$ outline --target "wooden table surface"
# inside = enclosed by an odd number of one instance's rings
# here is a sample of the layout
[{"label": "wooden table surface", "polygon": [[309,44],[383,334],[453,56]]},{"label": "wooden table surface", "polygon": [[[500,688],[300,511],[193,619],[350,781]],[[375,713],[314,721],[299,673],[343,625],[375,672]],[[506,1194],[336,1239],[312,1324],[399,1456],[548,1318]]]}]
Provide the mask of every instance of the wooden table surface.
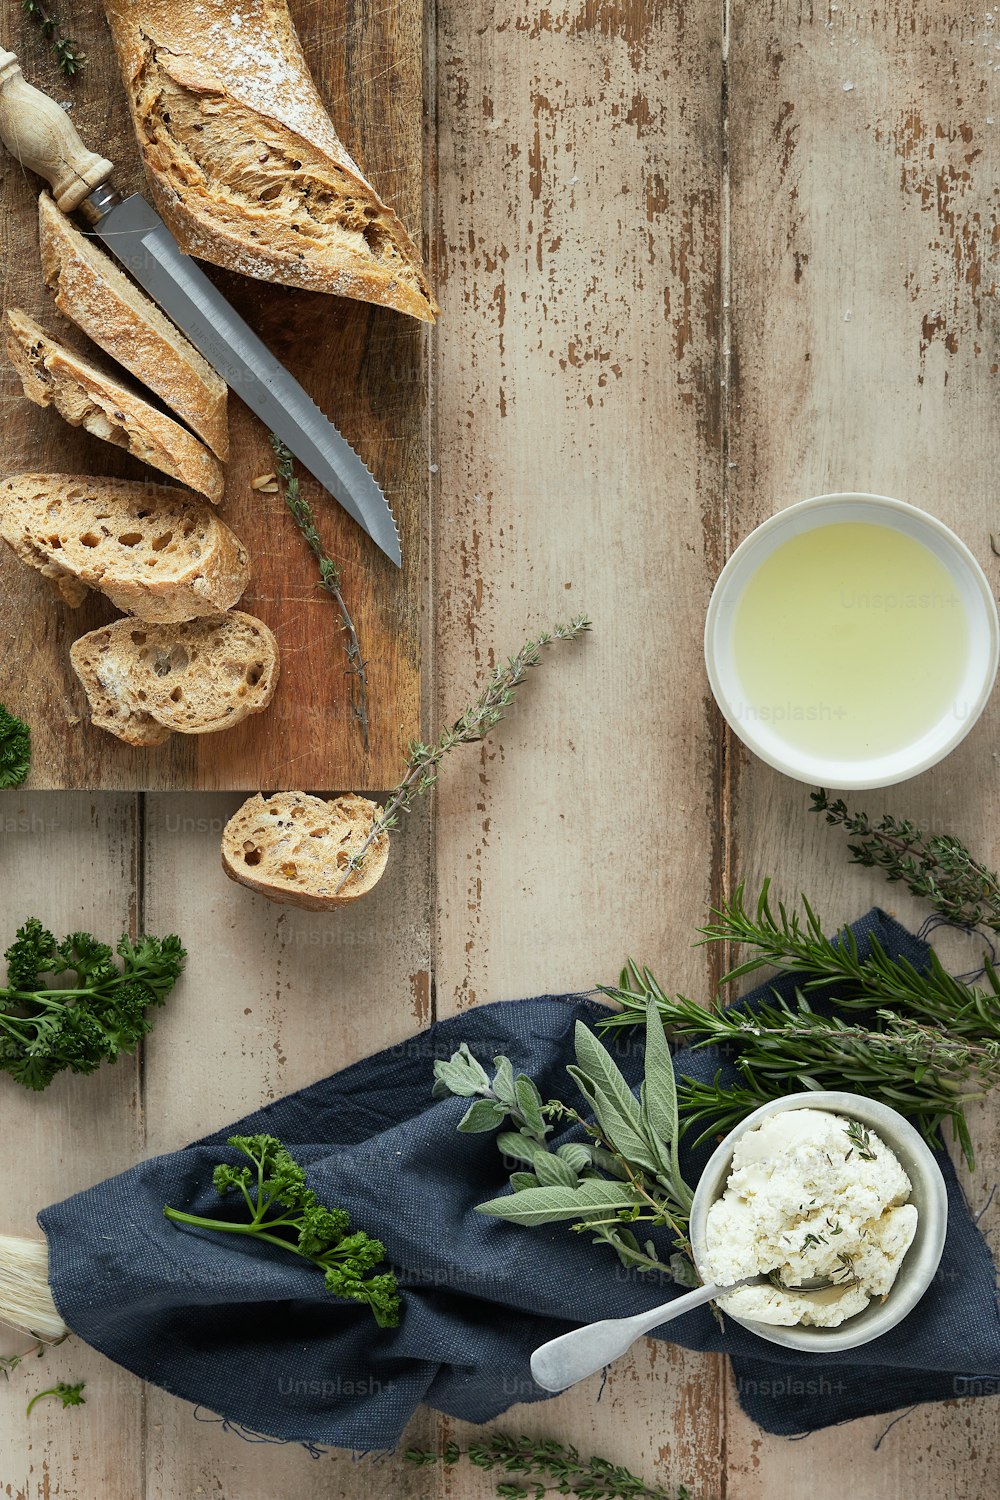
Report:
[{"label": "wooden table surface", "polygon": [[[995,580],[998,338],[996,300],[1000,15],[943,0],[835,2],[722,0],[588,0],[565,7],[438,0],[427,39],[431,166],[428,221],[444,315],[432,351],[434,498],[425,630],[425,719],[430,727],[462,706],[497,652],[514,651],[528,631],[585,608],[596,620],[593,637],[552,657],[494,740],[447,765],[435,803],[408,821],[383,881],[367,901],[331,919],[277,908],[229,886],[218,869],[218,831],[237,800],[227,795],[8,795],[2,800],[5,931],[27,912],[114,935],[125,923],[184,934],[191,963],[141,1057],[88,1079],[61,1079],[39,1098],[3,1088],[5,1229],[31,1233],[37,1208],[475,1002],[593,985],[631,953],[687,994],[711,994],[711,956],[689,944],[713,897],[770,872],[786,897],[806,888],[832,925],[880,901],[914,921],[917,907],[847,862],[843,843],[807,812],[807,791],[751,759],[725,732],[704,678],[699,637],[710,587],[729,549],[769,512],[805,495],[855,487],[906,497],[955,525]],[[661,1483],[686,1481],[697,1500],[881,1500],[938,1495],[974,1500],[996,1493],[1000,1415],[995,1399],[923,1407],[893,1427],[878,1417],[792,1443],[765,1435],[743,1416],[726,1363],[645,1342],[600,1381],[539,1406],[515,1409],[504,1425],[608,1454]],[[400,1461],[248,1445],[71,1341],[1,1387],[0,1488],[8,1496],[125,1500],[251,1499],[492,1494],[487,1477],[406,1470]],[[997,698],[983,720],[944,766],[865,803],[956,832],[997,861]],[[979,1165],[965,1186],[979,1208],[1000,1171],[996,1110],[973,1115]],[[88,1380],[86,1408],[22,1413],[42,1374]],[[459,1425],[421,1411],[407,1435],[411,1443],[465,1436]],[[981,1221],[996,1246],[1000,1209]]]}]

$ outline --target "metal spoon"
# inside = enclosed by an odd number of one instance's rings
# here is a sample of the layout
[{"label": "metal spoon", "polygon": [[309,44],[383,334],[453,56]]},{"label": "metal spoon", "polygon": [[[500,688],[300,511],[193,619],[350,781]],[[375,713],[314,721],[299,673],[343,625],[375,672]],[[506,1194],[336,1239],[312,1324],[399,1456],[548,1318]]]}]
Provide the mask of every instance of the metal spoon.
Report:
[{"label": "metal spoon", "polygon": [[[656,1308],[630,1317],[597,1321],[566,1333],[538,1347],[531,1356],[530,1366],[533,1380],[548,1391],[561,1391],[594,1374],[624,1354],[639,1337],[703,1304],[743,1287],[766,1283],[771,1279],[765,1275],[756,1275],[725,1286],[707,1284]],[[828,1278],[807,1278],[797,1284],[782,1283],[783,1290],[808,1291],[824,1289],[835,1284]]]}]

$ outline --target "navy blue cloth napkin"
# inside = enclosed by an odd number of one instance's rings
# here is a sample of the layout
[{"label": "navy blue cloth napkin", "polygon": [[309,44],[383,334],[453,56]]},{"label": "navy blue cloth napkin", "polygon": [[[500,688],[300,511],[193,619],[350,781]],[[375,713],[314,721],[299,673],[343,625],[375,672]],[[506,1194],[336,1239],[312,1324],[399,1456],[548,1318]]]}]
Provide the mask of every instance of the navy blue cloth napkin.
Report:
[{"label": "navy blue cloth napkin", "polygon": [[[177,1152],[157,1157],[42,1212],[55,1302],[68,1326],[85,1341],[144,1379],[244,1426],[278,1438],[367,1450],[392,1448],[419,1402],[475,1424],[490,1421],[516,1402],[546,1399],[530,1377],[529,1356],[537,1345],[584,1320],[638,1313],[680,1289],[624,1269],[611,1251],[559,1224],[529,1230],[478,1215],[475,1206],[506,1188],[506,1174],[492,1135],[457,1134],[465,1100],[431,1100],[432,1063],[466,1041],[485,1064],[501,1052],[537,1081],[543,1097],[574,1098],[568,1074],[576,1019],[594,1024],[605,1008],[580,996],[547,997],[477,1007],[275,1103]],[[947,1155],[939,1153],[951,1202],[948,1239],[937,1281],[912,1314],[885,1336],[855,1351],[823,1359],[766,1343],[727,1319],[723,1331],[704,1307],[669,1325],[669,1339],[688,1348],[729,1354],[745,1411],[768,1431],[789,1435],[930,1400],[1000,1390],[1000,1338],[992,1257],[971,1218]],[[211,1184],[213,1165],[234,1158],[224,1141],[230,1133],[277,1135],[309,1169],[309,1183],[323,1201],[347,1207],[357,1224],[384,1241],[405,1294],[399,1329],[378,1331],[367,1309],[332,1299],[317,1271],[290,1254],[173,1225],[162,1216],[164,1203],[217,1217],[221,1203]],[[925,964],[927,947],[877,909],[853,926],[863,952],[872,933],[889,952]],[[678,1071],[707,1079],[730,1064],[710,1049],[677,1053]],[[637,1087],[642,1068],[641,1030],[620,1032],[619,1065]],[[687,1180],[694,1182],[710,1146],[685,1159]]]}]

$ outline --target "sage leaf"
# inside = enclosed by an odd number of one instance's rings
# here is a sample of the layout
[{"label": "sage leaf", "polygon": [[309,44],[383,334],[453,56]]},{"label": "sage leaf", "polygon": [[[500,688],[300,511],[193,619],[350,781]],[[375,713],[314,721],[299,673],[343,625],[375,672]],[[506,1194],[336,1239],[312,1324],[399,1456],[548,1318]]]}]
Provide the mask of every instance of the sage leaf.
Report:
[{"label": "sage leaf", "polygon": [[593,1161],[592,1148],[583,1143],[567,1143],[558,1147],[555,1154],[567,1163],[573,1170],[578,1172],[592,1165]]},{"label": "sage leaf", "polygon": [[528,1172],[515,1172],[510,1175],[509,1181],[512,1187],[515,1191],[519,1191],[529,1188],[533,1188],[539,1186],[539,1182],[534,1173]]},{"label": "sage leaf", "polygon": [[466,1133],[485,1133],[496,1129],[505,1121],[507,1114],[506,1107],[491,1100],[479,1099],[472,1103],[457,1127],[458,1131]]},{"label": "sage leaf", "polygon": [[683,1178],[679,1157],[680,1130],[677,1091],[673,1062],[657,1002],[651,995],[646,1006],[646,1045],[641,1102],[643,1116],[652,1145],[661,1159],[666,1177],[678,1202],[687,1209],[693,1201],[693,1193]]},{"label": "sage leaf", "polygon": [[687,1256],[678,1252],[669,1255],[668,1262],[672,1278],[680,1285],[693,1288],[703,1284],[693,1264]]},{"label": "sage leaf", "polygon": [[537,1156],[548,1154],[543,1144],[536,1141],[522,1131],[506,1131],[497,1136],[497,1147],[505,1157],[522,1162],[533,1167]]},{"label": "sage leaf", "polygon": [[651,1000],[647,1003],[646,1025],[645,1074],[643,1088],[643,1106],[647,1122],[660,1142],[668,1145],[676,1138],[678,1130],[678,1107],[674,1069],[661,1018],[655,1002]]},{"label": "sage leaf", "polygon": [[467,1044],[463,1042],[449,1060],[440,1059],[435,1062],[433,1072],[437,1085],[444,1085],[448,1092],[461,1097],[471,1097],[477,1094],[489,1093],[490,1080],[482,1066],[471,1053]]},{"label": "sage leaf", "polygon": [[548,1130],[541,1112],[542,1100],[538,1090],[532,1080],[525,1075],[518,1075],[514,1081],[514,1089],[517,1105],[528,1129],[539,1139],[543,1139]]},{"label": "sage leaf", "polygon": [[514,1089],[514,1078],[512,1065],[510,1059],[502,1055],[493,1058],[496,1071],[492,1086],[493,1092],[500,1101],[511,1107],[515,1106],[517,1102]]},{"label": "sage leaf", "polygon": [[576,1172],[559,1156],[549,1153],[541,1153],[534,1162],[534,1172],[541,1186],[564,1186],[574,1188],[579,1184]]},{"label": "sage leaf", "polygon": [[595,1179],[587,1179],[574,1188],[557,1186],[527,1189],[500,1197],[477,1206],[477,1211],[485,1215],[530,1227],[559,1221],[617,1214],[634,1208],[634,1196],[626,1185]]},{"label": "sage leaf", "polygon": [[655,1175],[662,1170],[659,1159],[647,1141],[639,1106],[622,1075],[607,1052],[582,1023],[577,1023],[577,1051],[579,1066],[567,1068],[590,1105],[606,1140],[631,1164]]}]

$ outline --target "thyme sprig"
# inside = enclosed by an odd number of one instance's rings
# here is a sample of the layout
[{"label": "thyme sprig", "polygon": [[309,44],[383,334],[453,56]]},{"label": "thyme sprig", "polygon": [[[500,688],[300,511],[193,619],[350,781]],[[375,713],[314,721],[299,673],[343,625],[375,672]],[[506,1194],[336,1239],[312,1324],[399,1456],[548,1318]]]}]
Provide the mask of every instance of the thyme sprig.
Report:
[{"label": "thyme sprig", "polygon": [[57,20],[40,0],[22,0],[22,7],[26,16],[38,25],[42,35],[52,45],[59,68],[66,77],[71,78],[80,72],[86,62],[86,57],[71,38],[64,34]]},{"label": "thyme sprig", "polygon": [[35,1343],[25,1350],[6,1356],[0,1357],[0,1371],[5,1379],[9,1379],[10,1375],[26,1360],[32,1356],[43,1357],[47,1349],[62,1343],[70,1335],[67,1333],[53,1340],[37,1339]]},{"label": "thyme sprig", "polygon": [[446,1468],[458,1464],[463,1457],[474,1467],[529,1479],[529,1485],[511,1481],[498,1482],[496,1493],[505,1500],[541,1500],[548,1490],[586,1500],[690,1500],[690,1492],[683,1484],[669,1491],[646,1483],[627,1469],[601,1457],[581,1458],[576,1448],[551,1439],[537,1439],[492,1433],[463,1449],[455,1442],[448,1442],[440,1453],[414,1447],[404,1452],[404,1461],[417,1467],[426,1467],[441,1462]]},{"label": "thyme sprig", "polygon": [[557,642],[573,640],[591,629],[591,620],[580,615],[569,623],[539,634],[525,643],[517,655],[496,666],[479,696],[450,727],[442,731],[436,744],[430,745],[414,740],[409,745],[404,777],[390,795],[379,817],[375,819],[368,835],[348,862],[337,888],[338,894],[362,865],[372,845],[398,826],[401,814],[407,812],[418,797],[431,789],[436,783],[439,765],[448,753],[460,745],[477,743],[499,724],[514,700],[515,693],[531,669],[539,665],[545,650]]},{"label": "thyme sprig", "polygon": [[852,813],[841,798],[831,801],[823,789],[811,792],[812,811],[822,814],[829,825],[843,827],[854,839],[848,846],[855,864],[883,870],[888,881],[903,883],[913,894],[926,900],[949,920],[969,928],[982,925],[1000,932],[1000,876],[974,857],[963,842],[952,834],[930,835],[911,822],[887,815],[873,823],[864,812]]},{"label": "thyme sprig", "polygon": [[338,608],[346,653],[351,715],[360,728],[364,750],[369,751],[369,727],[367,685],[367,665],[362,653],[356,629],[342,593],[342,569],[325,551],[316,526],[312,509],[302,494],[298,478],[294,475],[294,458],[287,446],[272,432],[270,442],[275,454],[277,476],[285,482],[285,499],[286,505],[318,566],[320,587],[334,602]]}]

